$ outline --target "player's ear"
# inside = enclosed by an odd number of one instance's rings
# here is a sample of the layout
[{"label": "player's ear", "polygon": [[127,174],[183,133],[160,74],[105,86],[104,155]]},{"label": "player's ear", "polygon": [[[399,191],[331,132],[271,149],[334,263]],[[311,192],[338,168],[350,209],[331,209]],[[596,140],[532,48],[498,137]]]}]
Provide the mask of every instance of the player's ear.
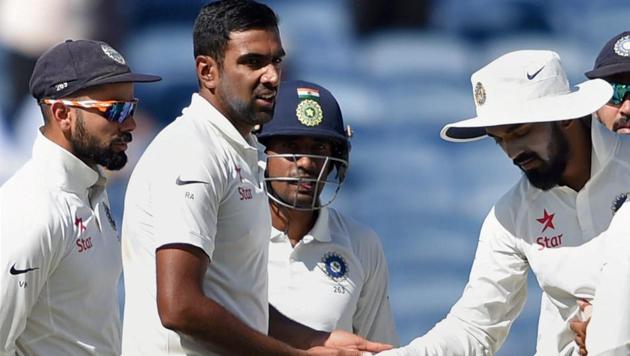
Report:
[{"label": "player's ear", "polygon": [[48,120],[53,123],[60,128],[62,132],[70,132],[72,125],[72,113],[69,109],[69,107],[59,102],[56,102],[49,107],[49,113]]},{"label": "player's ear", "polygon": [[214,90],[216,87],[218,82],[219,66],[217,61],[213,58],[209,56],[204,55],[200,55],[195,58],[197,76],[201,87],[205,88],[209,90]]}]

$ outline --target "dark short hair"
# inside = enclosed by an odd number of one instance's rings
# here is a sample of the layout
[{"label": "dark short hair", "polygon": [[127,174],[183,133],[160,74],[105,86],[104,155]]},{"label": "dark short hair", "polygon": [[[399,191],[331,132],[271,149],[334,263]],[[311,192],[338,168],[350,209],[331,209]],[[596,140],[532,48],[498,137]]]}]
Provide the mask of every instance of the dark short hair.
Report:
[{"label": "dark short hair", "polygon": [[229,38],[230,32],[238,32],[253,29],[277,29],[278,19],[272,9],[265,5],[252,0],[221,0],[205,5],[200,11],[194,23],[193,32],[194,56],[205,55],[211,56],[220,64],[222,63]]}]

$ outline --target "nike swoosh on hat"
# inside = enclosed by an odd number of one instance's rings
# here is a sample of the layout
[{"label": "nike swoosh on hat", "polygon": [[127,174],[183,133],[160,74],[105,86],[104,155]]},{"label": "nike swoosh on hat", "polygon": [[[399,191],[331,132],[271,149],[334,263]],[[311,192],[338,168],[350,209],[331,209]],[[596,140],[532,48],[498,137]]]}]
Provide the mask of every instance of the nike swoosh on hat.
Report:
[{"label": "nike swoosh on hat", "polygon": [[534,73],[530,75],[531,74],[527,73],[527,78],[530,80],[534,79],[542,70],[545,66],[542,66],[539,70]]}]

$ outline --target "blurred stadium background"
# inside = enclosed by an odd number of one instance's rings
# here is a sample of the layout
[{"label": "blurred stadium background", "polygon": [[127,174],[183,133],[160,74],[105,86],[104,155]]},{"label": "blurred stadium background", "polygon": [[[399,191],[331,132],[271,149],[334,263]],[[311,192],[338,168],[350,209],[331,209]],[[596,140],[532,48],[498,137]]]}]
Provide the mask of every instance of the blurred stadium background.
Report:
[{"label": "blurred stadium background", "polygon": [[[354,127],[349,178],[334,206],[370,225],[380,234],[390,266],[391,282],[390,295],[402,343],[424,333],[445,316],[464,288],[474,254],[481,222],[493,203],[519,178],[519,172],[489,139],[467,144],[446,143],[439,138],[439,130],[445,123],[474,116],[474,108],[469,77],[473,72],[501,54],[517,49],[553,49],[560,54],[572,84],[585,80],[583,72],[590,69],[599,50],[608,39],[629,27],[630,5],[626,0],[433,0],[273,0],[264,1],[278,13],[283,43],[287,52],[284,78],[311,80],[329,88],[339,100],[347,123]],[[137,158],[156,131],[176,117],[196,90],[191,29],[196,12],[207,1],[193,0],[108,0],[0,0],[0,183],[6,179],[28,158],[40,115],[33,101],[12,80],[20,71],[30,73],[37,50],[24,54],[23,45],[28,42],[28,24],[42,26],[51,37],[77,33],[108,41],[123,54],[134,70],[162,75],[164,80],[156,85],[137,85],[135,95],[141,99],[142,112],[137,115],[138,127],[130,156]],[[530,355],[534,354],[540,293],[534,277],[530,276],[528,302],[498,355]],[[119,222],[126,182],[134,162],[112,176],[109,192]],[[51,9],[37,11],[51,17],[55,11],[59,21],[51,21],[32,11],[46,2]],[[82,25],[81,29],[70,33],[66,27]],[[64,39],[60,37],[44,48]]]}]

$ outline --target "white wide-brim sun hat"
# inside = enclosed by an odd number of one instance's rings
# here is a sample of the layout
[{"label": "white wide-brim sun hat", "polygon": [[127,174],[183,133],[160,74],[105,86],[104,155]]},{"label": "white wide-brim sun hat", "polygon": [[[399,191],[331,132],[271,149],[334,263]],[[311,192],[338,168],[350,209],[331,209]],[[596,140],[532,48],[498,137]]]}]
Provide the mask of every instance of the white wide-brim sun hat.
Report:
[{"label": "white wide-brim sun hat", "polygon": [[476,140],[486,136],[486,127],[514,124],[548,122],[581,118],[596,111],[609,101],[613,93],[612,87],[605,81],[600,79],[588,80],[579,84],[574,88],[570,88],[558,54],[552,51],[536,50],[523,50],[508,53],[498,58],[473,74],[471,80],[477,116],[472,118],[448,124],[441,130],[440,136],[447,141],[462,142]]}]

